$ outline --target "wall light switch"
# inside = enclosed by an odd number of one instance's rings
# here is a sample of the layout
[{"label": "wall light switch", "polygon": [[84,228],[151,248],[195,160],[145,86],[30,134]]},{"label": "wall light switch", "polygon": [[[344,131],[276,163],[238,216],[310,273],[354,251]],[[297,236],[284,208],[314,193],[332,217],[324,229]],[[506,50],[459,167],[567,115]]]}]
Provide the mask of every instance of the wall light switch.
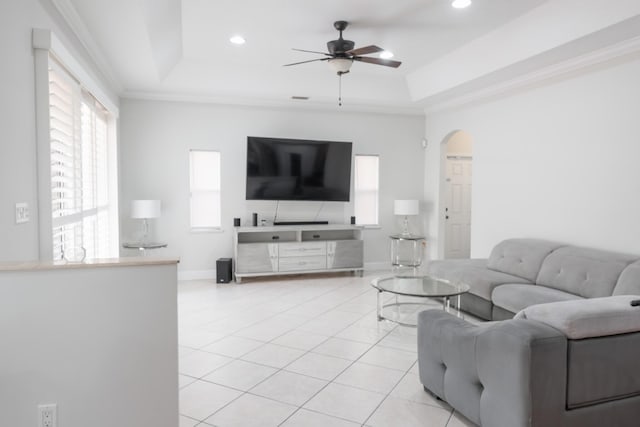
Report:
[{"label": "wall light switch", "polygon": [[15,208],[15,218],[16,224],[18,224],[25,223],[29,221],[29,208],[27,203],[16,203]]}]

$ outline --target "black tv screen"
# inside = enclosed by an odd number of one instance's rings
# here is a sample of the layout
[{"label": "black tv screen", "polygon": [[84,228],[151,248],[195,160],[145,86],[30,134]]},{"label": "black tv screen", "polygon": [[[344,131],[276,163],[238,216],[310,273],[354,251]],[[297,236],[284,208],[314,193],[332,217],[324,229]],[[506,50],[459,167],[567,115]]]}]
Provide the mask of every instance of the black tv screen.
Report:
[{"label": "black tv screen", "polygon": [[254,137],[249,136],[247,140],[247,167],[246,200],[288,200],[311,201],[349,201],[350,195],[351,160],[352,144],[347,142],[323,141]]}]

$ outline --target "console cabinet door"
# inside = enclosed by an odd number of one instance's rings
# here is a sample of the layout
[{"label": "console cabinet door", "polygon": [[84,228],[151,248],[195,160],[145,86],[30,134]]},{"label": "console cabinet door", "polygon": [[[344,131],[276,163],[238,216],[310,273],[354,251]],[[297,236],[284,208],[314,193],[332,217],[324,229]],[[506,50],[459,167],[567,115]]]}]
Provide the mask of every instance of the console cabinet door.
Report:
[{"label": "console cabinet door", "polygon": [[327,269],[352,268],[363,268],[363,240],[345,240],[343,241],[339,241],[327,242]]},{"label": "console cabinet door", "polygon": [[250,273],[273,272],[277,271],[278,257],[278,244],[254,243],[238,244],[238,253],[236,263],[236,273]]}]

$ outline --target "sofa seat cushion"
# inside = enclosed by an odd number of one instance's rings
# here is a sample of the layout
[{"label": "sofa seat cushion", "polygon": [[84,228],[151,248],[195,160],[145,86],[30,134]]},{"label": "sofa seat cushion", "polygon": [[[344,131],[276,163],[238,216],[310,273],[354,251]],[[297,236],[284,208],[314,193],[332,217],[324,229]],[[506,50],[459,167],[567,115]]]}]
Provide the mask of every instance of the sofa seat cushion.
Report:
[{"label": "sofa seat cushion", "polygon": [[494,304],[513,313],[517,313],[530,306],[538,304],[542,304],[560,301],[583,300],[583,298],[576,295],[570,294],[556,289],[535,285],[507,284],[495,288],[492,295],[492,300]]},{"label": "sofa seat cushion", "polygon": [[508,239],[501,242],[494,247],[488,260],[487,265],[489,269],[523,278],[530,282],[535,281],[541,266],[546,257],[553,251],[561,246],[561,244],[537,239],[526,239]]},{"label": "sofa seat cushion", "polygon": [[536,280],[537,284],[560,290],[588,298],[611,296],[615,286],[621,273],[628,265],[636,260],[636,256],[622,254],[606,251],[570,246],[566,246],[553,251],[544,261]]},{"label": "sofa seat cushion", "polygon": [[429,274],[453,282],[458,282],[467,284],[471,287],[470,293],[490,301],[492,292],[495,287],[507,283],[531,283],[525,279],[508,274],[486,269],[486,260],[440,260],[430,262],[428,269]]},{"label": "sofa seat cushion", "polygon": [[570,339],[581,339],[631,333],[640,331],[640,306],[631,306],[629,302],[639,298],[635,296],[621,295],[608,297],[585,299],[578,301],[564,301],[530,306],[517,313],[515,318],[524,318],[544,323],[558,330]]}]

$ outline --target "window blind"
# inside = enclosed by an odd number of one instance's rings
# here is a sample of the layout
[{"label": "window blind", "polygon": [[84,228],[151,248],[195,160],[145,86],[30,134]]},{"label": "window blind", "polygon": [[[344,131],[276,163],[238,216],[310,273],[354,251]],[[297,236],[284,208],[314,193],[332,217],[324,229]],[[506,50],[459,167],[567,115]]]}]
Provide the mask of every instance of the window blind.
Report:
[{"label": "window blind", "polygon": [[195,150],[190,150],[190,223],[192,229],[202,229],[219,228],[221,224],[220,178],[220,152],[215,151]]},{"label": "window blind", "polygon": [[108,113],[94,97],[83,89],[63,67],[51,57],[49,75],[50,143],[53,259],[62,259],[65,252],[85,248],[87,258],[109,257],[109,192]]},{"label": "window blind", "polygon": [[355,172],[354,197],[356,222],[360,225],[378,225],[379,221],[379,157],[376,155],[355,155]]}]

